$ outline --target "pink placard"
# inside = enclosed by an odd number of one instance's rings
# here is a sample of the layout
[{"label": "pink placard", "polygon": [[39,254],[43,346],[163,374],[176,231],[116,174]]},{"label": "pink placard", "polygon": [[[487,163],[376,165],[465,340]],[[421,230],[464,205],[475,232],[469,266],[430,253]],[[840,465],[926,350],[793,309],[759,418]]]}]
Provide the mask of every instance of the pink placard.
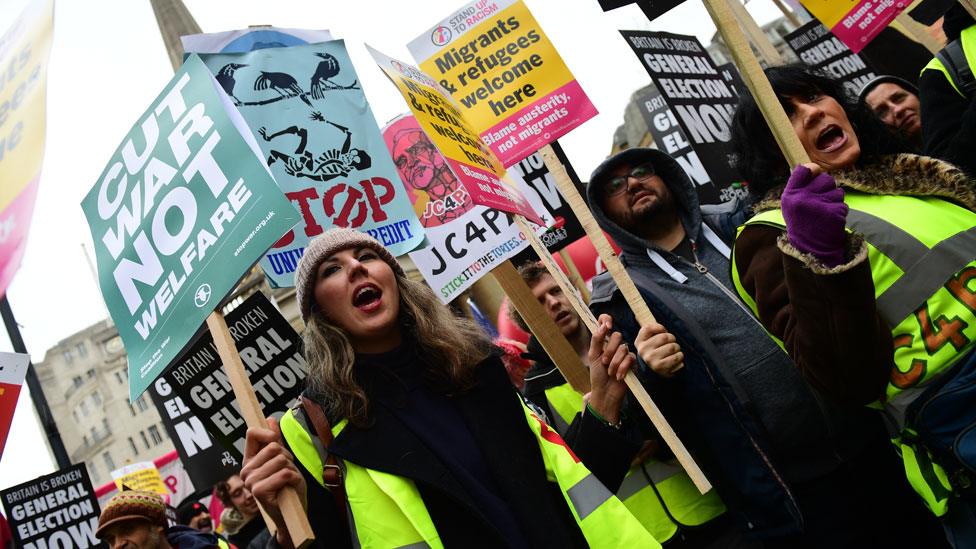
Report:
[{"label": "pink placard", "polygon": [[9,284],[20,265],[26,244],[28,231],[38,188],[39,173],[31,181],[6,208],[0,211],[0,296],[4,295]]},{"label": "pink placard", "polygon": [[482,138],[505,166],[510,166],[532,154],[542,147],[553,142],[596,115],[597,111],[575,79],[565,85],[542,97],[481,134]]}]

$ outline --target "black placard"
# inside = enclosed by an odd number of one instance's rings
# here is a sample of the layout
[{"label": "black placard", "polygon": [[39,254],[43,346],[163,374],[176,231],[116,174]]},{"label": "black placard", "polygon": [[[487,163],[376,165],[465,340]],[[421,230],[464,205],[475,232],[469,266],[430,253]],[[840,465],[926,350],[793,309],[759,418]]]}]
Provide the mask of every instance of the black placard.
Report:
[{"label": "black placard", "polygon": [[661,32],[637,31],[621,31],[622,35],[640,59],[684,134],[684,138],[697,154],[698,163],[693,157],[685,157],[682,166],[695,184],[702,203],[717,203],[730,199],[742,190],[742,179],[732,166],[730,155],[731,121],[737,102],[737,94],[712,61],[705,49],[695,37]]},{"label": "black placard", "polygon": [[[208,434],[219,443],[212,446],[213,452],[180,455],[196,486],[200,486],[193,474],[205,475],[204,468],[218,469],[222,479],[238,469],[243,450],[246,427],[225,372],[210,335],[206,333],[180,356],[154,385],[154,400],[178,449],[191,448],[204,441],[203,435]],[[307,368],[301,349],[300,337],[285,319],[263,294],[256,292],[225,317],[226,321],[252,385],[266,416],[281,414],[297,400],[304,386]]]},{"label": "black placard", "polygon": [[83,549],[106,546],[95,537],[100,509],[85,464],[77,464],[67,468],[32,480],[0,492],[0,498],[17,547],[23,549],[70,548]]},{"label": "black placard", "polygon": [[863,57],[853,52],[830,32],[824,25],[814,19],[784,37],[788,45],[804,63],[841,81],[848,92],[856,96],[862,87],[875,76],[875,72]]}]

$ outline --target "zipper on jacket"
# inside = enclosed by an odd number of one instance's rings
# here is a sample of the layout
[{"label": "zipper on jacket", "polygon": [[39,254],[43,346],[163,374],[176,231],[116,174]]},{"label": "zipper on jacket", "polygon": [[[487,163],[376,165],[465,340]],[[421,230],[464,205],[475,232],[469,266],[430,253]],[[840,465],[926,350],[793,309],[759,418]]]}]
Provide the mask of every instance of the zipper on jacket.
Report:
[{"label": "zipper on jacket", "polygon": [[761,327],[763,327],[755,316],[741,301],[738,296],[732,293],[729,289],[710,273],[709,269],[705,265],[701,263],[697,255],[697,245],[694,240],[689,239],[694,260],[694,262],[689,261],[683,257],[675,254],[679,259],[695,268],[698,272],[702,274],[714,285],[719,289],[751,319]]}]

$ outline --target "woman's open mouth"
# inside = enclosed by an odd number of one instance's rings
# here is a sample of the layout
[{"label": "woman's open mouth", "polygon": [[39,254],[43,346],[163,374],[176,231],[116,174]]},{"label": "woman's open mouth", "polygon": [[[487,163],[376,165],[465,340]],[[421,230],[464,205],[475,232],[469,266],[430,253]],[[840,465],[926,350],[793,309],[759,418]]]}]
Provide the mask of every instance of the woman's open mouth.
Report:
[{"label": "woman's open mouth", "polygon": [[378,309],[381,304],[382,292],[378,287],[373,284],[368,283],[360,286],[354,291],[352,302],[353,306],[364,312],[371,313]]},{"label": "woman's open mouth", "polygon": [[832,152],[840,148],[846,144],[848,140],[846,133],[838,126],[834,125],[829,125],[821,131],[816,140],[815,144],[817,149],[823,152]]}]

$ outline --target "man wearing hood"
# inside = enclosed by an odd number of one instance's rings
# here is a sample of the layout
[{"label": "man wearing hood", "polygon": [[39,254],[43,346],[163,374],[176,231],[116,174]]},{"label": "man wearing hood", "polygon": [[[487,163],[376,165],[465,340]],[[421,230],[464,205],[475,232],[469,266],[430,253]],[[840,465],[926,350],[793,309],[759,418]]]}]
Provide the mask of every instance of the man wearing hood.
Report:
[{"label": "man wearing hood", "polygon": [[[884,492],[861,480],[868,468],[885,469],[889,454],[884,426],[872,411],[857,407],[843,408],[824,399],[804,381],[790,358],[768,335],[736,296],[730,277],[730,247],[736,226],[744,221],[744,207],[738,203],[700,207],[693,183],[675,160],[655,149],[629,149],[606,160],[594,171],[587,189],[588,202],[598,223],[621,247],[620,259],[659,323],[640,327],[608,272],[595,277],[590,305],[596,314],[611,314],[617,330],[634,343],[641,361],[639,377],[745,531],[776,546],[859,546],[877,527],[871,516],[889,511],[876,495]],[[891,462],[892,476],[898,465]]]}]

